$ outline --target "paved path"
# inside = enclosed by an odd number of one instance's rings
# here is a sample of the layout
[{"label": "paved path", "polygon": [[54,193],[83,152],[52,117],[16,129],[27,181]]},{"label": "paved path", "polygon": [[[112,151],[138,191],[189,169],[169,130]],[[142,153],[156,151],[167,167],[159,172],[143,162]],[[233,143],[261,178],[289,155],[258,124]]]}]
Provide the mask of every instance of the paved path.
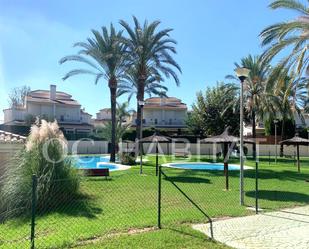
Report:
[{"label": "paved path", "polygon": [[[251,216],[226,219],[213,222],[213,229],[214,239],[227,245],[233,248],[242,249],[309,249],[309,206],[286,209],[275,212],[269,212]],[[210,234],[209,224],[199,224],[197,225],[193,225],[193,228],[202,232],[209,236]]]}]

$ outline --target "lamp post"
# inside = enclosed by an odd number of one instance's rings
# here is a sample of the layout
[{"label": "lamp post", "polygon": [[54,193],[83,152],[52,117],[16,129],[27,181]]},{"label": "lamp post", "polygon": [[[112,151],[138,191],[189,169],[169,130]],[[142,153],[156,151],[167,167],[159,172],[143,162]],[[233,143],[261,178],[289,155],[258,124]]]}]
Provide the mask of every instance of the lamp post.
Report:
[{"label": "lamp post", "polygon": [[274,120],[275,130],[275,164],[277,164],[277,129],[278,119],[276,119]]},{"label": "lamp post", "polygon": [[235,70],[236,76],[238,77],[241,83],[240,92],[240,205],[244,205],[244,160],[243,141],[243,115],[244,117],[243,108],[244,107],[243,100],[243,85],[245,81],[249,76],[250,70],[246,68],[242,68],[240,67],[236,69]]},{"label": "lamp post", "polygon": [[[141,115],[140,126],[140,134],[139,136],[140,140],[143,138],[143,107],[145,104],[145,102],[143,101],[138,101],[138,105],[140,106]],[[143,145],[140,141],[139,145],[140,162],[140,173],[141,175],[143,171],[142,168],[142,157],[143,149]]]}]

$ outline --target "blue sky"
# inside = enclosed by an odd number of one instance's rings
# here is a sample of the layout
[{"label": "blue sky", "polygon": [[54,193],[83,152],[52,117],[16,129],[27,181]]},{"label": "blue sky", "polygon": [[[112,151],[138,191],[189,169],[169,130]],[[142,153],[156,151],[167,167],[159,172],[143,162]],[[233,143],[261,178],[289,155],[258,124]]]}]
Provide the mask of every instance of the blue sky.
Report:
[{"label": "blue sky", "polygon": [[[19,0],[0,0],[0,109],[7,108],[7,92],[15,86],[28,85],[33,89],[48,89],[50,84],[56,84],[58,89],[70,93],[93,115],[100,109],[109,106],[109,91],[105,80],[94,86],[92,76],[76,76],[65,81],[61,79],[68,70],[79,67],[76,63],[69,63],[65,65],[58,65],[59,59],[66,55],[73,54],[76,50],[71,47],[74,42],[83,41],[90,36],[90,29],[97,29],[112,22],[119,28],[118,21],[122,19],[131,22],[133,14],[143,21],[146,17],[149,21],[158,19],[162,21],[161,28],[170,27],[174,29],[171,36],[178,41],[176,60],[181,65],[183,73],[180,77],[181,83],[180,87],[176,87],[173,81],[167,80],[165,84],[169,87],[169,95],[180,98],[190,107],[195,99],[196,92],[223,80],[225,75],[232,73],[234,68],[233,63],[249,53],[254,54],[261,54],[260,40],[258,36],[261,30],[267,26],[276,22],[290,19],[295,13],[280,10],[274,11],[268,8],[269,0],[177,0],[158,0],[154,1],[134,0],[127,1],[123,0],[104,1],[100,0],[33,1]],[[0,121],[4,117],[1,110]],[[132,101],[132,107],[136,103]]]}]

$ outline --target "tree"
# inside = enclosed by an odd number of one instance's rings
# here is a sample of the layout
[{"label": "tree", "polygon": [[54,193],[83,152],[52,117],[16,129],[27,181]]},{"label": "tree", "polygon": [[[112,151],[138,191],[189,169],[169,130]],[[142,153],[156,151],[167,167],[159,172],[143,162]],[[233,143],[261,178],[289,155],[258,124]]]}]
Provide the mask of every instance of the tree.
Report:
[{"label": "tree", "polygon": [[121,104],[117,102],[116,116],[117,122],[122,123],[124,123],[126,120],[126,118],[130,117],[130,116],[134,110],[130,109],[128,109],[129,105],[128,102],[121,103]]},{"label": "tree", "polygon": [[61,64],[68,61],[75,61],[83,63],[91,67],[94,70],[82,69],[78,69],[70,71],[64,76],[64,80],[72,76],[80,74],[89,74],[95,76],[95,85],[104,77],[108,82],[108,86],[110,90],[111,114],[111,154],[110,161],[115,163],[116,143],[116,97],[118,83],[123,78],[124,74],[128,67],[125,50],[125,45],[119,41],[122,39],[122,32],[117,32],[111,23],[109,32],[106,27],[102,27],[101,33],[96,30],[92,30],[93,38],[88,38],[86,42],[78,42],[73,46],[81,48],[77,55],[66,56],[60,60]]},{"label": "tree", "polygon": [[219,83],[216,87],[208,87],[203,95],[202,91],[197,93],[197,98],[196,102],[192,105],[192,112],[188,116],[187,124],[191,132],[192,132],[196,135],[206,136],[213,135],[218,135],[224,131],[225,127],[230,126],[232,131],[237,134],[239,130],[239,105],[234,108],[229,104],[233,102],[236,103],[237,95],[237,89],[234,85],[230,84]]},{"label": "tree", "polygon": [[261,32],[262,44],[264,46],[268,46],[266,50],[262,56],[264,60],[269,61],[279,54],[283,50],[290,51],[288,55],[283,58],[279,64],[284,67],[295,72],[297,75],[302,75],[304,71],[308,71],[308,64],[309,60],[308,55],[308,46],[307,42],[309,37],[309,7],[296,0],[275,0],[270,4],[270,8],[275,9],[288,9],[296,11],[299,15],[296,19],[285,22],[276,23],[266,28]]},{"label": "tree", "polygon": [[[304,119],[302,113],[303,108],[308,104],[308,91],[307,91],[309,79],[305,77],[299,77],[294,74],[289,74],[288,69],[284,68],[280,70],[277,68],[273,70],[278,70],[276,74],[272,74],[274,75],[278,74],[281,76],[276,78],[274,86],[274,94],[277,98],[277,102],[275,103],[276,111],[276,115],[281,121],[281,140],[284,140],[286,137],[286,131],[285,127],[288,122],[292,121],[295,128],[295,117],[297,114],[304,123]],[[283,156],[283,145],[280,148],[280,155]]]},{"label": "tree", "polygon": [[[120,95],[128,94],[128,101],[130,101],[133,96],[138,94],[138,86],[139,76],[138,71],[135,66],[134,66],[129,69],[124,77],[124,81],[120,83],[119,84],[118,89],[117,96],[122,96]],[[159,78],[149,75],[145,82],[145,85],[144,92],[150,97],[154,95],[167,97],[166,93],[168,90],[168,88],[160,83],[164,79]]]},{"label": "tree", "polygon": [[[266,87],[269,73],[271,68],[267,62],[262,60],[261,56],[255,56],[249,55],[246,57],[242,58],[239,64],[235,63],[236,68],[240,67],[244,67],[251,70],[249,76],[244,83],[244,97],[245,107],[249,115],[251,120],[252,130],[252,136],[255,140],[256,136],[256,121],[259,119],[261,122],[263,117],[265,118],[266,109],[272,107],[269,104],[270,97],[266,91]],[[225,78],[234,80],[239,82],[238,78],[233,75],[229,75]],[[256,158],[256,144],[253,144],[253,157]],[[271,113],[272,111],[267,110],[267,113]]]},{"label": "tree", "polygon": [[[129,117],[132,111],[128,109],[128,103],[126,102],[121,104],[117,103],[116,118],[116,144],[118,144],[123,135],[129,128],[131,124],[127,123],[125,123],[126,118]],[[97,129],[97,133],[100,137],[105,139],[110,142],[111,142],[112,138],[111,132],[112,130],[112,126],[111,122],[107,122],[104,127],[100,127]]]},{"label": "tree", "polygon": [[[172,77],[178,86],[179,84],[179,80],[174,68],[181,72],[181,68],[172,57],[171,54],[176,54],[176,50],[174,46],[177,42],[169,37],[172,29],[165,29],[157,31],[160,21],[154,21],[149,24],[145,20],[143,27],[139,22],[135,16],[133,16],[134,26],[132,29],[126,21],[121,20],[120,23],[127,32],[128,36],[123,42],[127,48],[127,52],[132,65],[136,71],[136,75],[133,80],[137,79],[136,84],[137,89],[136,93],[137,101],[144,101],[144,97],[147,79],[148,80],[152,77],[157,79],[159,84],[162,79],[162,75],[168,78]],[[137,138],[139,138],[141,123],[142,122],[141,118],[142,114],[140,106],[138,104],[137,113],[137,124],[136,128],[137,134]]]},{"label": "tree", "polygon": [[16,107],[20,107],[25,106],[26,98],[26,96],[30,93],[31,89],[27,86],[25,85],[21,87],[17,87],[13,88],[9,94],[9,106],[12,108]]}]

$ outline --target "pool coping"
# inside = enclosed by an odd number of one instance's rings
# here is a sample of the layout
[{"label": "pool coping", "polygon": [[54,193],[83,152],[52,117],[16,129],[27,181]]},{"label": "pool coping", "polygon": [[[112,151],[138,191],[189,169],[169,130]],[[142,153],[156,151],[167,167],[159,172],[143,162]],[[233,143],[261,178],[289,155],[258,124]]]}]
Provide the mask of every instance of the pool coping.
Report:
[{"label": "pool coping", "polygon": [[[217,163],[201,162],[190,162],[186,161],[188,162],[174,162],[162,164],[161,166],[171,168],[187,170],[210,170],[208,169],[195,169],[183,168],[175,166],[172,166],[172,164],[203,164],[220,165],[224,164],[222,163]],[[253,169],[253,167],[249,166],[245,166],[244,164],[244,170]],[[229,166],[233,166],[239,168],[240,170],[240,165],[234,164],[229,164]]]},{"label": "pool coping", "polygon": [[[99,162],[98,161],[97,166],[104,165],[111,165],[118,166],[119,168],[111,170],[110,170],[111,172],[116,171],[126,170],[131,169],[131,166],[121,164],[108,162]],[[96,168],[100,168],[102,167],[98,167]]]}]

